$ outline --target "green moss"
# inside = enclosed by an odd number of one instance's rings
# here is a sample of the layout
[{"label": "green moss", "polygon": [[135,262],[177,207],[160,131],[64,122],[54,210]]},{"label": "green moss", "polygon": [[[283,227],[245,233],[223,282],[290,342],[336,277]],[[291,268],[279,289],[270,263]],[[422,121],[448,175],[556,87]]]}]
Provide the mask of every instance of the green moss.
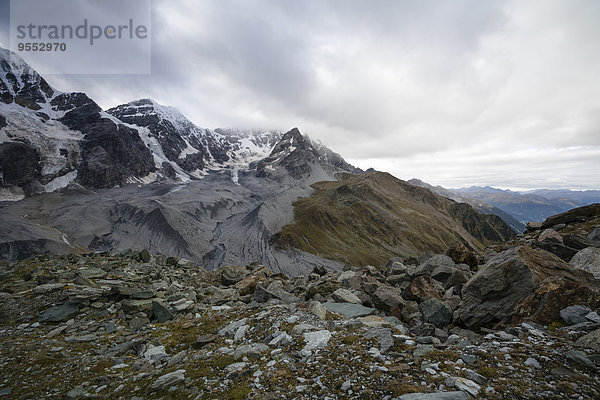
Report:
[{"label": "green moss", "polygon": [[227,399],[236,400],[244,400],[251,391],[251,388],[247,385],[240,384],[236,384],[231,387],[231,388],[228,393]]},{"label": "green moss", "polygon": [[221,370],[231,364],[235,361],[232,355],[221,355],[220,356],[216,356],[211,359],[208,363],[211,367],[217,369]]}]

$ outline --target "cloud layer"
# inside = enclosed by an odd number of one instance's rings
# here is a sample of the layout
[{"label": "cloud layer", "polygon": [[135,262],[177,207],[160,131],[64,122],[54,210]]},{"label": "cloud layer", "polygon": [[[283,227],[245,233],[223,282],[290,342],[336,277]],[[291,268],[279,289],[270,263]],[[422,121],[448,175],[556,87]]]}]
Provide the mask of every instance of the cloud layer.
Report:
[{"label": "cloud layer", "polygon": [[[296,126],[359,165],[388,171],[403,179],[417,177],[430,183],[453,187],[476,184],[516,188],[600,188],[600,40],[600,2],[593,0],[488,1],[468,0],[405,1],[321,0],[286,1],[234,0],[227,1],[153,0],[153,74],[148,76],[50,76],[48,80],[60,90],[85,91],[105,108],[140,97],[151,97],[162,103],[175,106],[202,127],[230,126],[286,129]],[[6,46],[4,28],[0,42]]]}]

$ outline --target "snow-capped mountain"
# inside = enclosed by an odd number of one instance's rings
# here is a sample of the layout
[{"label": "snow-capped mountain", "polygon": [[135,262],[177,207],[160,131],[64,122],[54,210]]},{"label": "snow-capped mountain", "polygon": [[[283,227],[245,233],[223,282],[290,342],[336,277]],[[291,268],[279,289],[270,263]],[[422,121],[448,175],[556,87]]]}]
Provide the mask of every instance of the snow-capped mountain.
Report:
[{"label": "snow-capped mountain", "polygon": [[281,140],[275,145],[269,156],[259,161],[256,166],[258,176],[267,177],[281,181],[293,179],[297,180],[302,179],[312,182],[323,180],[331,180],[336,173],[343,172],[357,173],[362,171],[345,162],[339,154],[335,153],[320,143],[316,142],[301,134],[298,128],[294,128],[282,136]]},{"label": "snow-capped mountain", "polygon": [[93,100],[83,93],[63,93],[53,88],[20,57],[4,49],[0,50],[0,200],[17,200],[31,194],[49,192],[74,184],[89,188],[107,188],[129,183],[174,182],[186,182],[203,178],[211,170],[230,170],[232,180],[237,184],[240,171],[278,180],[308,180],[312,182],[331,178],[338,172],[357,172],[337,154],[304,136],[296,128],[285,134],[278,131],[220,129],[212,130],[198,127],[175,108],[162,105],[151,99],[141,99],[103,111]]},{"label": "snow-capped mountain", "polygon": [[175,108],[162,105],[151,99],[141,99],[109,109],[107,112],[138,131],[141,138],[151,150],[159,177],[182,181],[202,178],[208,171],[238,167],[247,167],[251,162],[266,157],[283,134],[280,132],[251,130],[247,131],[218,129],[212,130],[197,127]]}]

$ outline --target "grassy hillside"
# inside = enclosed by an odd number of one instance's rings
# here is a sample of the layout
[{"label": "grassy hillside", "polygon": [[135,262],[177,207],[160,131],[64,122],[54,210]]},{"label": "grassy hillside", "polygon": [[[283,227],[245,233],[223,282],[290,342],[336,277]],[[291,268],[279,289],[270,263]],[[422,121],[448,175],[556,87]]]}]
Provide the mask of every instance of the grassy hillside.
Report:
[{"label": "grassy hillside", "polygon": [[272,237],[271,243],[278,248],[295,248],[327,258],[355,265],[381,265],[393,256],[416,257],[426,252],[444,252],[452,242],[460,241],[474,248],[481,248],[492,242],[505,240],[514,237],[514,233],[499,217],[479,214],[469,205],[458,203],[435,194],[427,189],[413,186],[386,173],[371,172],[362,175],[342,174],[337,182],[319,182],[313,185],[315,191],[310,197],[298,199],[294,204],[295,222],[284,227],[281,232]]}]

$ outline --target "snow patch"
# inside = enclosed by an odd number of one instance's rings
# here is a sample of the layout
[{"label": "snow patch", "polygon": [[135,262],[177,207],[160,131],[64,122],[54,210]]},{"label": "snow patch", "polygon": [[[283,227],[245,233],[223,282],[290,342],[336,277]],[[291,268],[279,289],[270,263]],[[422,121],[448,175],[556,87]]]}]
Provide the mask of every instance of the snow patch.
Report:
[{"label": "snow patch", "polygon": [[56,178],[51,181],[45,185],[44,184],[44,189],[48,192],[52,192],[66,187],[72,182],[76,179],[78,172],[75,170]]}]

